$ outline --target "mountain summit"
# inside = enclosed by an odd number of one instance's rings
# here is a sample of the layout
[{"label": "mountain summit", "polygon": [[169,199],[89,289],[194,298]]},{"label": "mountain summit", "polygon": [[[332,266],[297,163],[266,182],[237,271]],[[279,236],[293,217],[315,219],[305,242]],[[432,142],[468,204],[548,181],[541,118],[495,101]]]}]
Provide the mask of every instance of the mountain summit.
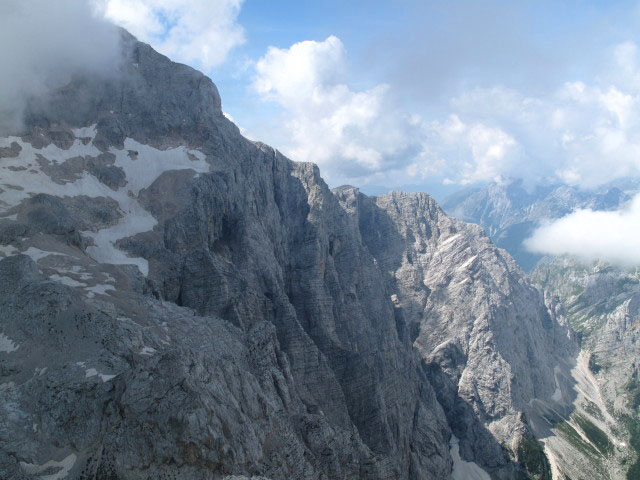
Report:
[{"label": "mountain summit", "polygon": [[173,62],[123,32],[123,62],[112,76],[79,75],[67,86],[30,102],[22,130],[0,141],[0,477],[22,479],[198,479],[239,478],[302,479],[547,478],[552,467],[535,437],[545,439],[530,419],[539,418],[541,405],[568,409],[572,393],[569,372],[577,354],[576,338],[562,315],[550,308],[507,253],[496,248],[480,228],[448,217],[429,195],[396,193],[369,198],[351,186],[330,191],[314,164],[293,162],[269,146],[247,140],[223,114],[216,86],[200,72]]}]

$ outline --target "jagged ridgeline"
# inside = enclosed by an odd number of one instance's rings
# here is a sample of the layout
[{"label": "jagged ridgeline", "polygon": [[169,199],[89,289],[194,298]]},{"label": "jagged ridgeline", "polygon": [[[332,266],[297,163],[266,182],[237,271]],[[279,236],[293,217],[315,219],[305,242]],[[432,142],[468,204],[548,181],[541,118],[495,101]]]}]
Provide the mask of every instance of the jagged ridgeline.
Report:
[{"label": "jagged ridgeline", "polygon": [[0,139],[0,479],[220,479],[224,478],[317,479],[487,479],[547,478],[563,464],[548,445],[553,432],[543,420],[551,410],[570,416],[577,342],[564,317],[548,307],[506,252],[496,249],[481,229],[446,216],[429,195],[396,193],[369,198],[350,186],[330,191],[313,164],[293,162],[268,146],[247,140],[223,114],[217,89],[208,78],[186,66],[176,64],[123,32],[123,62],[111,77],[79,75],[67,86],[30,102],[22,128]]}]

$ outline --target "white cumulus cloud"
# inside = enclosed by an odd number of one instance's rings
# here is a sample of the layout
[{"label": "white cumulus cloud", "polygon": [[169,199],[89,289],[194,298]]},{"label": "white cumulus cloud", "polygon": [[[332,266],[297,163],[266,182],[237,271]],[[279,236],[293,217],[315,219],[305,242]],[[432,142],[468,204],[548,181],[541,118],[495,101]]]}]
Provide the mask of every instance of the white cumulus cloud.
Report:
[{"label": "white cumulus cloud", "polygon": [[410,173],[414,175],[414,179],[425,180],[434,175],[441,177],[448,183],[466,184],[483,181],[500,181],[502,177],[516,175],[521,169],[525,160],[519,144],[513,137],[499,127],[491,126],[478,122],[465,123],[456,114],[452,114],[444,121],[434,121],[423,125],[423,151],[412,163]]},{"label": "white cumulus cloud", "polygon": [[507,177],[521,177],[531,183],[562,182],[586,188],[594,187],[622,177],[640,175],[640,55],[634,42],[625,42],[610,49],[609,62],[592,82],[568,81],[535,96],[501,85],[485,88],[470,88],[452,98],[448,104],[448,113],[428,119],[404,108],[395,100],[403,94],[386,83],[365,89],[351,87],[347,54],[341,39],[332,36],[323,41],[302,41],[286,49],[272,48],[255,64],[254,90],[266,101],[274,102],[284,111],[283,120],[266,129],[266,140],[276,144],[294,160],[317,162],[331,184],[345,182],[393,186],[438,182],[461,185],[500,180]]},{"label": "white cumulus cloud", "polygon": [[346,80],[348,76],[346,51],[341,41],[333,35],[322,41],[305,41],[297,43],[286,49],[271,47],[255,66],[256,76],[252,87],[264,100],[274,102],[284,109],[284,125],[278,125],[277,129],[286,131],[285,144],[278,147],[296,161],[312,161],[319,164],[326,178],[332,183],[358,183],[378,174],[405,167],[419,147],[419,122],[394,108],[388,97],[388,85],[380,84],[368,89],[358,90],[349,86]]},{"label": "white cumulus cloud", "polygon": [[127,29],[141,40],[151,44],[156,49],[174,60],[200,67],[207,70],[223,63],[231,50],[245,41],[244,29],[237,23],[237,18],[244,0],[98,0],[102,13],[106,18]]},{"label": "white cumulus cloud", "polygon": [[[609,63],[600,72],[598,77],[589,83],[581,81],[568,81],[539,96],[527,96],[516,90],[500,86],[470,89],[451,100],[451,110],[465,124],[481,122],[501,131],[516,144],[520,161],[506,161],[499,155],[494,159],[473,155],[469,158],[477,172],[487,171],[487,166],[503,175],[522,177],[533,182],[558,181],[585,188],[591,188],[622,177],[640,175],[640,56],[635,42],[625,42],[610,49]],[[432,139],[432,147],[447,144],[447,136]],[[467,169],[461,168],[457,181],[468,179]],[[482,180],[482,175],[472,175],[475,179]],[[470,146],[469,141],[465,139],[464,144]]]},{"label": "white cumulus cloud", "polygon": [[639,246],[640,232],[640,195],[638,195],[627,205],[618,211],[593,211],[589,209],[578,210],[566,216],[542,226],[537,229],[530,238],[525,241],[525,245],[531,252],[554,255],[567,254],[576,256],[586,260],[602,260],[621,265],[640,265],[640,250]]}]

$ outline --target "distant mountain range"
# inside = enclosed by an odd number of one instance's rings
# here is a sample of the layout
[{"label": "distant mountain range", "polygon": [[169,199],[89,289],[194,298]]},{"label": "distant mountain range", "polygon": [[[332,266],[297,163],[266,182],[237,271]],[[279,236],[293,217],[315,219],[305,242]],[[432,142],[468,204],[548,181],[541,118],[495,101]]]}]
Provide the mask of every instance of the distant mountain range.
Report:
[{"label": "distant mountain range", "polygon": [[640,180],[632,179],[611,183],[593,190],[582,190],[571,186],[559,184],[529,188],[519,179],[514,179],[501,183],[493,183],[481,188],[468,188],[446,197],[441,203],[442,207],[448,214],[465,221],[481,225],[496,245],[508,251],[525,272],[531,272],[543,256],[525,250],[523,243],[542,220],[559,218],[581,208],[587,208],[595,210],[613,210],[625,203],[640,189]]}]

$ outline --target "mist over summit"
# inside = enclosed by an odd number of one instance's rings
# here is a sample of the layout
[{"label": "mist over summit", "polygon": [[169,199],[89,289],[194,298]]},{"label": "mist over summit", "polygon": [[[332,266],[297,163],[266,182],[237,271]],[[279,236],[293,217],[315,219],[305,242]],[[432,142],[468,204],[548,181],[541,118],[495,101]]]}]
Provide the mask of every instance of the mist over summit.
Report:
[{"label": "mist over summit", "polygon": [[53,90],[67,85],[74,75],[88,73],[108,76],[117,69],[120,59],[119,32],[114,25],[100,18],[94,13],[90,2],[82,0],[63,0],[52,2],[41,0],[20,1],[6,0],[0,6],[0,61],[2,65],[2,74],[0,78],[0,127],[4,133],[20,128],[27,104],[33,97],[40,97]]}]

